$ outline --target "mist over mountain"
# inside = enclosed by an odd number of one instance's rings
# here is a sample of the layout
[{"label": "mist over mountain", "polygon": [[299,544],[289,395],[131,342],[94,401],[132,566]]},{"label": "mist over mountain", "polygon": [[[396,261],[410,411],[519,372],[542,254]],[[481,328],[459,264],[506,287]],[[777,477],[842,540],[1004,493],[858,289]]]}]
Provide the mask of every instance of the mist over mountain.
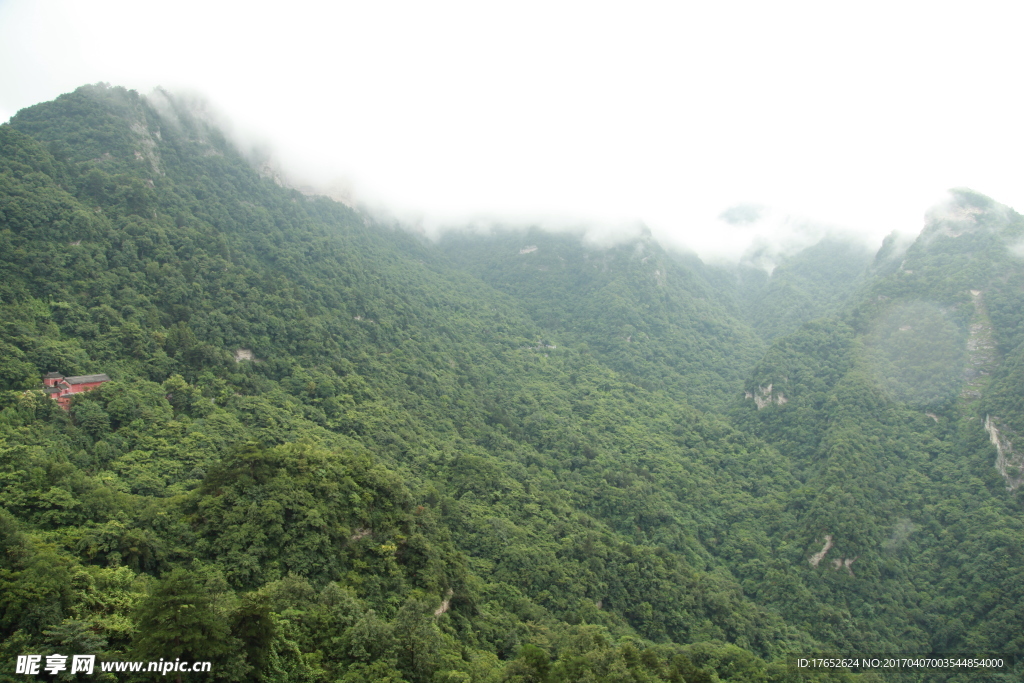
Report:
[{"label": "mist over mountain", "polygon": [[[36,653],[97,654],[100,661],[182,659],[213,664],[194,680],[478,682],[521,681],[1018,681],[1022,663],[987,671],[971,669],[800,669],[797,656],[926,654],[1009,658],[1024,655],[1024,382],[1024,218],[971,189],[953,190],[909,245],[893,235],[877,252],[831,232],[801,248],[729,265],[702,260],[642,231],[604,243],[581,231],[452,229],[432,240],[326,197],[284,186],[188,100],[98,84],[22,110],[0,129],[0,407],[0,660]],[[74,397],[67,412],[40,389],[48,372],[109,375],[110,381]],[[729,220],[757,220],[749,207]]]}]

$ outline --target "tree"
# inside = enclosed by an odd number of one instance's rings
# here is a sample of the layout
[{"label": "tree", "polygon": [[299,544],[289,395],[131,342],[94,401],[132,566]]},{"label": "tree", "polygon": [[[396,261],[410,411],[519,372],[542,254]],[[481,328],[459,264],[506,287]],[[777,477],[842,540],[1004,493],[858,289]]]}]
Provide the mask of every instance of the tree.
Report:
[{"label": "tree", "polygon": [[266,597],[256,593],[250,593],[244,597],[240,606],[231,616],[231,633],[241,641],[248,663],[253,669],[253,674],[258,677],[268,665],[270,649],[276,634],[276,627],[271,616],[271,610]]},{"label": "tree", "polygon": [[[236,642],[230,635],[228,620],[200,574],[179,568],[174,570],[159,582],[149,596],[142,601],[136,611],[138,632],[133,644],[133,656],[138,659],[151,661],[180,659],[184,661],[210,661],[215,663],[211,675],[217,673],[217,663],[223,663],[230,653],[237,651]],[[236,675],[245,673],[235,670]]]}]

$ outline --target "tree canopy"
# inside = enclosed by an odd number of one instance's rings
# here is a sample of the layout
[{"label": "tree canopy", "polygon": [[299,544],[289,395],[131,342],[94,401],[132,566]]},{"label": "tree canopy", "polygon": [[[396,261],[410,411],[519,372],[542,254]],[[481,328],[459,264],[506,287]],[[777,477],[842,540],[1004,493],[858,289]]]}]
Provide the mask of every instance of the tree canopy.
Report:
[{"label": "tree canopy", "polygon": [[[160,109],[133,92],[100,84],[21,111],[0,129],[0,654],[5,660],[58,647],[107,661],[182,657],[213,662],[209,680],[454,682],[545,681],[819,681],[1016,680],[1017,672],[808,670],[794,666],[797,655],[924,653],[1016,656],[1024,653],[1023,414],[1024,267],[1018,255],[1024,219],[984,196],[959,190],[903,254],[890,240],[872,260],[856,246],[829,239],[779,263],[770,275],[752,267],[713,266],[663,248],[647,234],[609,248],[533,229],[449,235],[434,243],[330,200],[277,185],[219,132],[171,96]],[[107,373],[113,381],[75,397],[66,412],[39,390],[43,373]]]}]

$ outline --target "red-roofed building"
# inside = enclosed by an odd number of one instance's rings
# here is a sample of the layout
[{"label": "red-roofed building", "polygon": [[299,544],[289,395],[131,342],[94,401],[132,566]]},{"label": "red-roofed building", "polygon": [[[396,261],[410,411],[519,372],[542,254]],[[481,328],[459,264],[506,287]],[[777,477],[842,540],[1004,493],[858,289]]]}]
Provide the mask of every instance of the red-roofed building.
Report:
[{"label": "red-roofed building", "polygon": [[81,376],[65,377],[55,372],[49,372],[43,379],[43,391],[54,398],[63,409],[68,410],[70,404],[71,396],[78,393],[89,391],[110,380],[107,374],[98,374]]}]

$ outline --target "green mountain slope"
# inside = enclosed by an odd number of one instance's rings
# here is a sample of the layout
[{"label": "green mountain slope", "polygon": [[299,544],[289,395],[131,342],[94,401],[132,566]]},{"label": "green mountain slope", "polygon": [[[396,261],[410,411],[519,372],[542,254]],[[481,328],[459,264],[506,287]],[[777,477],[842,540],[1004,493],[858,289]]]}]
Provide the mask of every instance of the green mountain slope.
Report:
[{"label": "green mountain slope", "polygon": [[[40,616],[27,603],[12,602],[3,624],[11,653],[88,632],[107,657],[143,656],[220,617],[236,625],[195,643],[184,655],[214,659],[240,676],[357,676],[427,680],[446,671],[488,681],[529,641],[541,644],[560,667],[576,646],[605,651],[609,667],[633,649],[616,639],[636,634],[667,643],[642,664],[653,671],[703,666],[679,648],[685,643],[719,637],[768,656],[807,638],[745,598],[729,574],[718,574],[693,520],[725,524],[715,498],[730,490],[745,497],[743,483],[703,462],[713,447],[691,452],[692,473],[675,454],[686,443],[720,443],[723,459],[745,452],[729,429],[617,376],[581,349],[549,349],[540,328],[508,297],[449,267],[410,236],[371,225],[346,207],[285,190],[259,178],[216,132],[184,113],[160,115],[125,90],[93,87],[22,112],[3,131],[4,281],[5,499],[13,543],[5,574],[12,595],[27,590],[45,552],[79,580],[56,577],[35,594],[49,610]],[[66,415],[34,389],[43,370],[108,373],[115,381],[77,399]],[[176,630],[134,631],[162,603],[181,599],[198,585],[211,593],[210,614]],[[713,493],[712,497],[685,501],[668,486],[670,476],[677,487]],[[98,592],[117,605],[112,612],[91,608],[86,596]],[[245,662],[229,659],[247,641]]]},{"label": "green mountain slope", "polygon": [[[265,179],[214,128],[173,96],[150,102],[120,88],[93,85],[21,112],[0,131],[0,564],[2,658],[57,649],[112,660],[175,658],[212,661],[211,679],[335,681],[730,681],[879,680],[872,674],[796,670],[787,655],[816,652],[1019,652],[1018,506],[997,469],[981,411],[1005,438],[1014,427],[1015,261],[987,273],[982,302],[949,279],[947,299],[919,305],[896,295],[906,275],[879,263],[841,319],[812,322],[764,351],[733,293],[716,288],[711,270],[666,253],[650,239],[602,251],[565,236],[507,234],[487,240],[453,236],[435,246],[323,198],[310,198]],[[113,381],[75,398],[66,413],[38,389],[42,373],[108,373]],[[812,263],[794,264],[800,291],[834,292],[827,306],[840,309],[854,282],[820,283]],[[962,256],[923,247],[919,257],[928,264]],[[1012,233],[1019,219],[1005,211],[994,233]],[[907,316],[926,333],[899,338]],[[833,546],[815,567],[809,561],[828,536]],[[922,291],[946,291],[930,279]]]},{"label": "green mountain slope", "polygon": [[749,266],[738,267],[736,291],[743,317],[762,338],[769,341],[796,330],[804,323],[841,311],[865,280],[872,257],[870,250],[857,242],[834,237],[826,238],[781,260],[769,274]]},{"label": "green mountain slope", "polygon": [[607,365],[645,385],[667,390],[673,396],[705,408],[719,408],[740,389],[744,377],[763,350],[761,343],[727,308],[728,298],[704,278],[699,269],[666,252],[648,234],[612,247],[589,246],[583,236],[549,234],[535,229],[483,235],[451,232],[444,236],[439,246],[455,264],[509,295],[522,305],[551,338],[583,342]]},{"label": "green mountain slope", "polygon": [[[759,364],[747,388],[747,400],[735,412],[738,423],[790,455],[798,478],[805,482],[804,499],[793,506],[792,538],[809,557],[815,550],[828,551],[817,566],[820,595],[852,619],[845,623],[812,629],[821,638],[826,629],[858,648],[869,630],[873,641],[923,651],[1020,651],[1024,596],[1021,590],[1021,503],[1012,428],[1003,424],[1017,417],[1021,385],[1013,380],[1019,353],[1019,294],[1024,265],[1016,250],[1024,223],[1019,215],[975,193],[961,191],[932,214],[923,232],[907,252],[889,266],[884,250],[875,265],[878,273],[841,318],[818,322],[778,341]],[[820,587],[838,581],[850,583],[841,594]]]}]

